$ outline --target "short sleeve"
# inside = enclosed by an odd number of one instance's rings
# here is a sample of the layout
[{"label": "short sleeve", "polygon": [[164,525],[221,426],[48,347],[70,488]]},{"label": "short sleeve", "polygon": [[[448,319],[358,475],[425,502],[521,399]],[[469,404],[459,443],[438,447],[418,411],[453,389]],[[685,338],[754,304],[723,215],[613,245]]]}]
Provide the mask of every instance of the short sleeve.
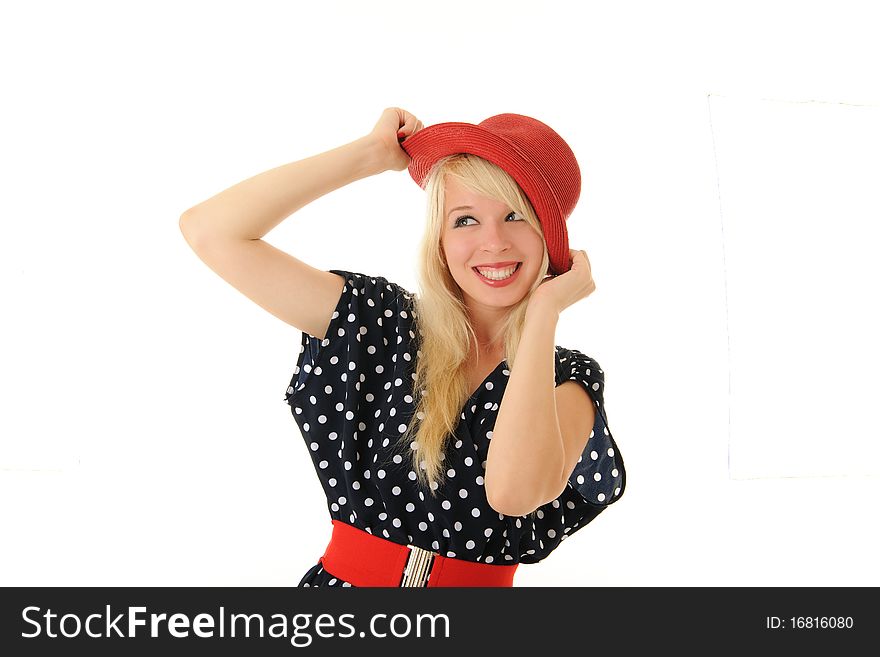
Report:
[{"label": "short sleeve", "polygon": [[557,386],[568,380],[575,380],[584,387],[592,400],[596,411],[593,429],[582,454],[569,478],[569,486],[576,490],[587,504],[604,507],[610,505],[620,498],[625,488],[625,471],[623,458],[610,431],[604,403],[605,375],[599,363],[577,350],[563,350],[557,362]]},{"label": "short sleeve", "polygon": [[343,277],[345,282],[323,339],[302,332],[300,351],[293,375],[284,397],[285,401],[293,407],[295,398],[309,394],[312,388],[323,391],[329,388],[347,393],[352,389],[360,390],[364,381],[367,388],[378,377],[386,378],[397,368],[398,354],[412,357],[408,349],[414,336],[412,324],[412,294],[398,285],[378,276],[334,269],[329,271]]},{"label": "short sleeve", "polygon": [[520,555],[520,563],[535,563],[546,557],[563,541],[588,524],[623,495],[625,484],[624,461],[610,430],[604,405],[605,375],[598,362],[578,351],[557,346],[555,357],[555,381],[556,387],[572,379],[583,386],[593,403],[596,410],[594,424],[584,449],[577,462],[562,493],[555,499],[537,508],[534,520],[534,534],[540,542],[541,551],[532,550]]}]

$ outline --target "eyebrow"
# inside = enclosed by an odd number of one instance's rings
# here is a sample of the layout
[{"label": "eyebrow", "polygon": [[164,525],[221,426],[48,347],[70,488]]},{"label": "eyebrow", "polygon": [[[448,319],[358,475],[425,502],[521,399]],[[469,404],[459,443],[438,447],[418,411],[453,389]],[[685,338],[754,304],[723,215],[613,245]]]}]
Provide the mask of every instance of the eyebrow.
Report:
[{"label": "eyebrow", "polygon": [[[473,206],[466,205],[464,206],[459,206],[454,208],[450,210],[447,216],[451,215],[454,212],[460,210],[470,210],[474,209]],[[511,210],[514,211],[516,210]]]},{"label": "eyebrow", "polygon": [[458,210],[473,209],[473,206],[466,205],[464,206],[459,206],[450,210],[447,216]]}]

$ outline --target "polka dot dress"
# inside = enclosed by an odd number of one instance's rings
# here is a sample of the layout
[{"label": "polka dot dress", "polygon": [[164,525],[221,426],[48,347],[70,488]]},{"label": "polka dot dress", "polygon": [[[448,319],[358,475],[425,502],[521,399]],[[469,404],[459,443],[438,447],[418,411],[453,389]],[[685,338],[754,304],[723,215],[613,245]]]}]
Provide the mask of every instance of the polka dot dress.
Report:
[{"label": "polka dot dress", "polygon": [[[556,346],[555,385],[574,379],[583,385],[597,409],[593,431],[562,495],[539,508],[535,518],[507,516],[489,507],[484,486],[486,459],[496,417],[510,373],[506,360],[495,367],[465,404],[454,436],[447,445],[444,461],[447,479],[434,498],[419,486],[410,461],[392,449],[412,419],[415,406],[413,383],[418,346],[414,295],[382,277],[330,269],[347,280],[323,340],[303,332],[300,355],[285,397],[297,422],[327,498],[330,517],[400,544],[412,544],[455,558],[494,564],[537,563],[621,496],[625,487],[624,463],[609,429],[603,403],[604,375],[598,363],[578,351]],[[316,563],[302,578],[298,586],[352,586]]]}]

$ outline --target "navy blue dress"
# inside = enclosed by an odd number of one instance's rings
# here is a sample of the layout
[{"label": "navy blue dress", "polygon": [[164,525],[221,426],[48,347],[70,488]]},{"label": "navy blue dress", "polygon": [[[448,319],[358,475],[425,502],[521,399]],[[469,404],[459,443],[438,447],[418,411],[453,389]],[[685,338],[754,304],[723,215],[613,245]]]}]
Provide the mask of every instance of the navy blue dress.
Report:
[{"label": "navy blue dress", "polygon": [[[507,362],[503,360],[464,404],[456,431],[446,450],[447,480],[434,497],[419,488],[410,460],[393,450],[394,444],[406,429],[414,414],[413,381],[419,341],[414,323],[415,295],[382,277],[331,269],[346,280],[324,340],[303,333],[300,354],[285,397],[304,439],[327,498],[330,517],[400,544],[413,544],[449,557],[494,564],[536,563],[622,496],[625,486],[624,462],[609,429],[603,401],[604,375],[598,363],[579,351],[556,346],[555,385],[571,380],[581,382],[596,406],[594,429],[563,493],[556,499],[539,507],[536,518],[500,514],[488,505],[483,480],[489,443],[509,374]],[[316,564],[305,573],[298,586],[353,586]]]}]

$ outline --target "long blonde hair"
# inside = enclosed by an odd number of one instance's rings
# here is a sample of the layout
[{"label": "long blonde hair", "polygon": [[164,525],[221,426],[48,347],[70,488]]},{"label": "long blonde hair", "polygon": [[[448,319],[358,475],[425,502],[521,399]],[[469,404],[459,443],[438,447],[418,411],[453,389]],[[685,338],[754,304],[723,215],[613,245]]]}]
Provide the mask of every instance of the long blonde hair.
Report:
[{"label": "long blonde hair", "polygon": [[421,337],[413,386],[416,407],[413,419],[395,447],[409,459],[420,483],[433,497],[446,480],[443,464],[446,441],[453,435],[463,407],[469,396],[466,364],[470,353],[478,353],[477,341],[460,288],[452,276],[440,252],[440,242],[445,212],[445,181],[450,175],[476,193],[504,203],[521,214],[541,237],[544,246],[540,274],[533,282],[527,294],[509,312],[493,341],[503,336],[505,360],[513,368],[516,353],[523,331],[527,307],[531,295],[548,274],[549,260],[547,248],[536,213],[522,189],[503,169],[485,159],[469,154],[455,154],[442,159],[433,168],[426,181],[427,205],[427,221],[419,252],[420,293],[416,307],[415,322]]}]

